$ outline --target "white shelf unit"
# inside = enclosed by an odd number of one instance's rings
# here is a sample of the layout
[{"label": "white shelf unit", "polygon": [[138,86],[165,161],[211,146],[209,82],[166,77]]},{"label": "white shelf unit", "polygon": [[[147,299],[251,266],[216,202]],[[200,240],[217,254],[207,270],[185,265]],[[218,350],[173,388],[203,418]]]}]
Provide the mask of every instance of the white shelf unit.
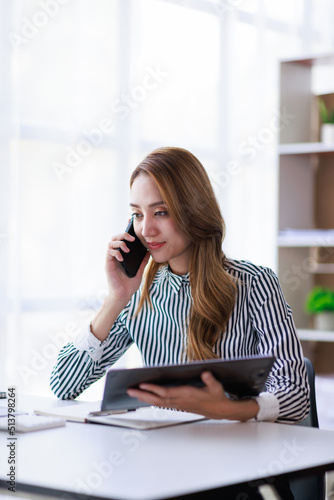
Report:
[{"label": "white shelf unit", "polygon": [[314,248],[323,247],[334,247],[334,231],[330,230],[325,231],[319,230],[293,230],[284,230],[279,232],[277,241],[279,247],[316,247]]},{"label": "white shelf unit", "polygon": [[[320,332],[313,329],[313,320],[305,311],[304,305],[308,292],[317,284],[334,288],[334,144],[327,144],[320,142],[320,120],[318,106],[318,97],[312,93],[314,73],[320,67],[329,66],[334,69],[334,53],[316,57],[310,57],[291,60],[285,60],[280,63],[280,108],[285,110],[294,118],[288,123],[281,127],[278,150],[279,174],[278,227],[277,243],[278,259],[278,273],[285,297],[292,308],[297,329],[301,340],[310,341],[334,342],[334,332]],[[334,107],[334,80],[331,92],[321,95],[325,103]]]},{"label": "white shelf unit", "polygon": [[334,144],[329,144],[318,142],[312,142],[308,143],[283,144],[279,144],[279,155],[285,155],[294,154],[292,155],[301,154],[299,155],[306,154],[324,154],[329,153],[334,154]]},{"label": "white shelf unit", "polygon": [[324,331],[309,329],[297,329],[298,335],[300,339],[300,340],[307,341],[328,342],[333,342],[334,340],[334,331]]}]

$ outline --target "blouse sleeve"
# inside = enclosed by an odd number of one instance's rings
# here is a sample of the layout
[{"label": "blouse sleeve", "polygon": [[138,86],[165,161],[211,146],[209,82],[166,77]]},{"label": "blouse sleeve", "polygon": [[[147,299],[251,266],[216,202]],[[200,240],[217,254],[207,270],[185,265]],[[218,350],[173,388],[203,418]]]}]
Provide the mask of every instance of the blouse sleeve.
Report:
[{"label": "blouse sleeve", "polygon": [[268,355],[273,355],[276,359],[266,383],[266,392],[261,394],[258,399],[260,410],[258,416],[258,420],[275,420],[279,422],[291,423],[303,420],[309,412],[309,388],[306,369],[301,345],[297,335],[290,306],[286,302],[276,274],[271,269],[263,268],[253,279],[250,294],[250,310],[253,326],[258,336],[258,348],[259,354]]},{"label": "blouse sleeve", "polygon": [[51,374],[50,385],[52,390],[56,396],[62,399],[74,399],[93,383],[102,377],[110,366],[114,364],[131,345],[133,341],[126,327],[124,319],[125,311],[123,311],[115,322],[107,338],[102,342],[97,339],[90,331],[80,333],[74,341],[66,345],[60,350],[56,364],[53,369]]}]

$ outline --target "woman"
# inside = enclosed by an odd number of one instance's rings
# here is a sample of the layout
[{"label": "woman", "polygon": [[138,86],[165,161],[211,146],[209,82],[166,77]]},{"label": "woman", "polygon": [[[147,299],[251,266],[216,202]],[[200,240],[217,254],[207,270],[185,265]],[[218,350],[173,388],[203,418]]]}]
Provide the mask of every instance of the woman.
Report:
[{"label": "woman", "polygon": [[138,390],[129,390],[129,395],[156,406],[169,407],[196,413],[215,419],[247,420],[251,419],[290,422],[302,420],[309,410],[307,377],[301,347],[296,334],[291,311],[285,301],[276,275],[269,269],[248,262],[227,259],[222,251],[224,224],[211,184],[203,166],[190,152],[179,148],[160,148],[148,155],[133,172],[130,183],[132,215],[136,234],[149,251],[143,261],[135,278],[127,278],[120,264],[123,258],[119,248],[128,253],[126,242],[134,238],[126,233],[114,237],[109,244],[106,259],[106,271],[109,293],[88,331],[62,349],[51,376],[51,387],[57,396],[64,399],[73,399],[100,377],[135,341],[146,365],[182,363],[192,360],[219,358],[227,359],[262,354],[274,355],[276,359],[266,385],[266,390],[257,397],[235,401],[227,397],[221,384],[208,371],[202,374],[203,388],[187,386],[165,388],[143,383]]}]

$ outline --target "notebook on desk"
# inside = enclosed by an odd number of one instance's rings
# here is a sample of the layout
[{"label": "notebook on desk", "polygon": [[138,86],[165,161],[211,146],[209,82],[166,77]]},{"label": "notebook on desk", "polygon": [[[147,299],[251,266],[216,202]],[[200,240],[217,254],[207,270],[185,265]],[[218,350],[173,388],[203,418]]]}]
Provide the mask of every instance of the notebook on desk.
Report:
[{"label": "notebook on desk", "polygon": [[140,408],[135,411],[119,410],[101,411],[101,401],[96,402],[82,403],[74,405],[65,406],[49,409],[35,410],[35,414],[44,416],[61,417],[65,420],[72,422],[92,423],[99,424],[130,428],[140,430],[152,429],[188,423],[202,420],[206,420],[203,416],[191,413],[153,407]]}]

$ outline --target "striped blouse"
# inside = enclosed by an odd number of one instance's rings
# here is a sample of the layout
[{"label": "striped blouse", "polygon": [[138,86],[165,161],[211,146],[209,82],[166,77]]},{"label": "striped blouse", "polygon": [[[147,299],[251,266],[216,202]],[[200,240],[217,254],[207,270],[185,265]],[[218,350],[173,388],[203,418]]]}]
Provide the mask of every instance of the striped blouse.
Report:
[{"label": "striped blouse", "polygon": [[[301,346],[296,333],[291,310],[285,300],[277,277],[271,269],[255,265],[246,261],[228,260],[227,271],[237,282],[237,296],[234,308],[224,333],[217,341],[213,351],[224,360],[253,355],[272,355],[277,358],[266,382],[266,390],[256,398],[260,408],[257,420],[275,420],[285,422],[293,422],[303,419],[309,411],[309,391],[305,366]],[[185,353],[188,321],[192,300],[189,273],[182,276],[174,274],[166,264],[158,270],[150,289],[150,293],[153,309],[146,303],[138,315],[134,316],[140,297],[140,289],[133,295],[130,301],[117,318],[107,338],[102,343],[90,331],[81,333],[73,343],[69,343],[61,349],[57,362],[51,374],[51,388],[57,396],[63,399],[74,399],[94,382],[103,376],[108,368],[135,342],[141,352],[145,366],[182,363],[186,362]]]}]

